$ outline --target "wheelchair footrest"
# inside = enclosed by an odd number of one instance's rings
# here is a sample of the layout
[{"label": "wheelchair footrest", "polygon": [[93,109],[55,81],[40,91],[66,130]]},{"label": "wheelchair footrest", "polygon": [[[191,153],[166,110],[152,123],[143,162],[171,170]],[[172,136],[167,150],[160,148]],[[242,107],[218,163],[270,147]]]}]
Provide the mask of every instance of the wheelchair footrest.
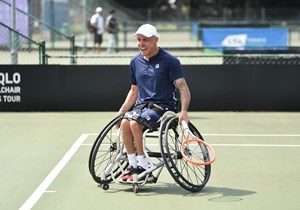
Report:
[{"label": "wheelchair footrest", "polygon": [[[160,152],[148,152],[148,155],[149,157],[162,158],[162,156]],[[182,159],[183,157],[181,153],[182,152],[177,151],[179,152],[173,153],[176,154],[176,158],[178,159]],[[166,154],[166,157],[170,156]]]},{"label": "wheelchair footrest", "polygon": [[148,152],[148,156],[151,157],[161,158],[162,156],[160,152]]}]

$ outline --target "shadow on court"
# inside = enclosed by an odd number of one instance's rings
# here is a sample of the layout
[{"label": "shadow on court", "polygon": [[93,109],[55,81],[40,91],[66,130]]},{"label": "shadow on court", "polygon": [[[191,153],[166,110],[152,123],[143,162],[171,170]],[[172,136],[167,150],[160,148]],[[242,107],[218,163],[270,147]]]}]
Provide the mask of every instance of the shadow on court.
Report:
[{"label": "shadow on court", "polygon": [[209,201],[216,202],[231,202],[242,201],[244,196],[248,196],[256,193],[257,192],[247,190],[230,188],[214,187],[207,187],[202,193],[209,195],[213,195],[217,196],[209,199],[208,199]]},{"label": "shadow on court", "polygon": [[[173,195],[180,195],[186,197],[202,197],[209,196],[208,201],[215,202],[233,202],[242,201],[243,197],[258,193],[253,191],[241,189],[237,189],[224,187],[214,187],[206,186],[202,191],[193,193],[185,190],[181,188],[176,184],[166,183],[160,183],[158,184],[149,184],[141,187],[137,196],[150,196]],[[126,185],[129,187],[126,189],[116,189],[115,190],[113,186],[108,190],[104,192],[109,193],[113,194],[121,192],[125,192],[132,193],[133,190],[131,185]],[[101,185],[98,185],[99,189],[102,190]]]}]

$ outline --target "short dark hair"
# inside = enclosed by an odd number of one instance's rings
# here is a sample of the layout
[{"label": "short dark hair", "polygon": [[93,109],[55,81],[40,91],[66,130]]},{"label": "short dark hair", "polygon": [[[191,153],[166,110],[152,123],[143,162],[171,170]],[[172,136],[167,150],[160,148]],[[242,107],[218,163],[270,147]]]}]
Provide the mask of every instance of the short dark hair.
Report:
[{"label": "short dark hair", "polygon": [[116,12],[113,8],[111,11],[110,9],[110,14],[112,14]]}]

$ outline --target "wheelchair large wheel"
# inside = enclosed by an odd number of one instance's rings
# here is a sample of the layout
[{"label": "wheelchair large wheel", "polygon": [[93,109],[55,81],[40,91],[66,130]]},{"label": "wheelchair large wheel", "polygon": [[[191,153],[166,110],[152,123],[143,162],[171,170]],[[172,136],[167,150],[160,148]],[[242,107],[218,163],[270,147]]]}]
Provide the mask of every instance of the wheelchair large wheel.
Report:
[{"label": "wheelchair large wheel", "polygon": [[[122,141],[120,140],[121,136],[117,125],[122,121],[122,116],[113,119],[100,133],[96,139],[92,147],[89,158],[89,169],[90,173],[95,181],[100,184],[106,184],[112,181],[121,175],[123,171],[127,168],[128,164],[127,160],[122,160],[115,162],[116,155],[120,153]],[[103,177],[103,173],[105,173],[105,177]],[[109,172],[106,171],[109,169]]]},{"label": "wheelchair large wheel", "polygon": [[[184,132],[181,126],[178,125],[178,116],[176,116],[166,121],[161,125],[160,135],[160,143],[161,151],[166,167],[170,174],[176,182],[183,188],[189,191],[193,192],[197,192],[202,190],[208,181],[210,177],[211,169],[211,165],[201,166],[192,164],[184,159],[183,158],[180,151],[181,145],[184,139]],[[189,128],[194,135],[202,139],[203,139],[200,133],[190,121]]]}]

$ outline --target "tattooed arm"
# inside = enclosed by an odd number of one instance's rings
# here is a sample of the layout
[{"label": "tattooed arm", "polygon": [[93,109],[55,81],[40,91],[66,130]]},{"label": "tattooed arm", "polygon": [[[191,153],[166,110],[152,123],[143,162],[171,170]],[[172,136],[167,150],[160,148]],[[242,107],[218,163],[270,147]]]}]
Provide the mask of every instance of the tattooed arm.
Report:
[{"label": "tattooed arm", "polygon": [[183,119],[184,120],[188,123],[189,121],[188,114],[187,114],[189,106],[191,100],[191,96],[190,91],[185,79],[184,78],[180,78],[176,80],[175,79],[175,84],[177,87],[179,91],[181,104],[181,111],[179,117],[179,121],[180,125]]}]

